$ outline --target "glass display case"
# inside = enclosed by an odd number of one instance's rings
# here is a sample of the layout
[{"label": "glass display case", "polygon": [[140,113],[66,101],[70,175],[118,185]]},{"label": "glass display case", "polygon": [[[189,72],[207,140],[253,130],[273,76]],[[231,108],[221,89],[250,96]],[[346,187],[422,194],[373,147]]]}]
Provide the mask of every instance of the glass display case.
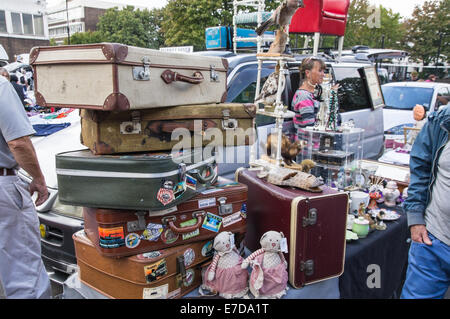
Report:
[{"label": "glass display case", "polygon": [[364,130],[359,128],[350,128],[345,130],[339,131],[318,130],[317,128],[309,127],[300,131],[299,138],[307,142],[307,145],[297,157],[297,162],[300,163],[306,159],[312,160],[316,164],[311,173],[317,177],[322,177],[324,181],[327,185],[341,189],[345,189],[356,184],[355,177],[358,170],[358,161],[363,158],[363,140]]}]

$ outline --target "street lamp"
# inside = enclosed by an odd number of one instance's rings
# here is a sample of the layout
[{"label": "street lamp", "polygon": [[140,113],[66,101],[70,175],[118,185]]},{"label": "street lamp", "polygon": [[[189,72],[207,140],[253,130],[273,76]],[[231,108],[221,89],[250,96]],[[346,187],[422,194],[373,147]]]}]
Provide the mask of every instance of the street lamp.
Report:
[{"label": "street lamp", "polygon": [[69,21],[68,6],[68,0],[65,0],[66,6],[66,11],[67,23],[67,27],[68,41],[69,46],[70,44],[70,30]]}]

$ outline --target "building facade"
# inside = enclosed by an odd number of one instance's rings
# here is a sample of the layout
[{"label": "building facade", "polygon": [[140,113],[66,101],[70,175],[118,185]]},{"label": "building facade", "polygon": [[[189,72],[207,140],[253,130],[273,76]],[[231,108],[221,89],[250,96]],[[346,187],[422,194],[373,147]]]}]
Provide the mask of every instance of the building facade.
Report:
[{"label": "building facade", "polygon": [[[96,31],[100,16],[104,14],[107,9],[115,7],[122,8],[127,5],[124,4],[111,3],[106,1],[90,0],[62,0],[57,5],[47,8],[49,37],[55,41],[58,45],[63,44],[65,39],[68,39],[68,36],[78,32]],[[144,8],[134,6],[135,8],[144,9]],[[126,4],[127,1],[122,1]]]},{"label": "building facade", "polygon": [[0,5],[0,43],[3,47],[8,55],[10,63],[15,61],[15,56],[20,54],[29,53],[34,46],[44,46],[49,45],[48,29],[47,24],[47,17],[45,14],[46,4],[46,0],[1,0]]}]

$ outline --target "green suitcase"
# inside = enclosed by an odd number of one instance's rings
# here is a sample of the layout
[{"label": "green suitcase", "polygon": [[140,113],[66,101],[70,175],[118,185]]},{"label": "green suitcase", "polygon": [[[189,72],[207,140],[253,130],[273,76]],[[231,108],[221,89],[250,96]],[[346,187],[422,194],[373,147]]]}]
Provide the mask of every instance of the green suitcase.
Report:
[{"label": "green suitcase", "polygon": [[217,169],[216,158],[212,156],[205,158],[201,148],[188,151],[182,151],[175,153],[153,153],[126,155],[121,156],[109,155],[100,156],[92,154],[89,150],[67,152],[56,155],[56,168],[59,200],[64,204],[79,206],[118,209],[155,210],[163,210],[168,209],[193,197],[216,181],[217,177]]}]

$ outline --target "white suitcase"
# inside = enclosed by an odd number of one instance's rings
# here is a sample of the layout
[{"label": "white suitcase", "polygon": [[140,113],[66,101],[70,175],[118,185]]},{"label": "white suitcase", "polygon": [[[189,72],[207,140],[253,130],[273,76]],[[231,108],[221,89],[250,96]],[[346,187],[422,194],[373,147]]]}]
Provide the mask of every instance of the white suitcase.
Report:
[{"label": "white suitcase", "polygon": [[226,80],[228,65],[227,60],[222,58],[203,56],[186,53],[169,53],[151,49],[141,48],[112,43],[45,47],[35,47],[30,52],[30,64],[34,67],[35,85],[35,94],[38,105],[48,107],[67,107],[93,109],[108,111],[119,111],[194,104],[223,103],[226,99]]}]

